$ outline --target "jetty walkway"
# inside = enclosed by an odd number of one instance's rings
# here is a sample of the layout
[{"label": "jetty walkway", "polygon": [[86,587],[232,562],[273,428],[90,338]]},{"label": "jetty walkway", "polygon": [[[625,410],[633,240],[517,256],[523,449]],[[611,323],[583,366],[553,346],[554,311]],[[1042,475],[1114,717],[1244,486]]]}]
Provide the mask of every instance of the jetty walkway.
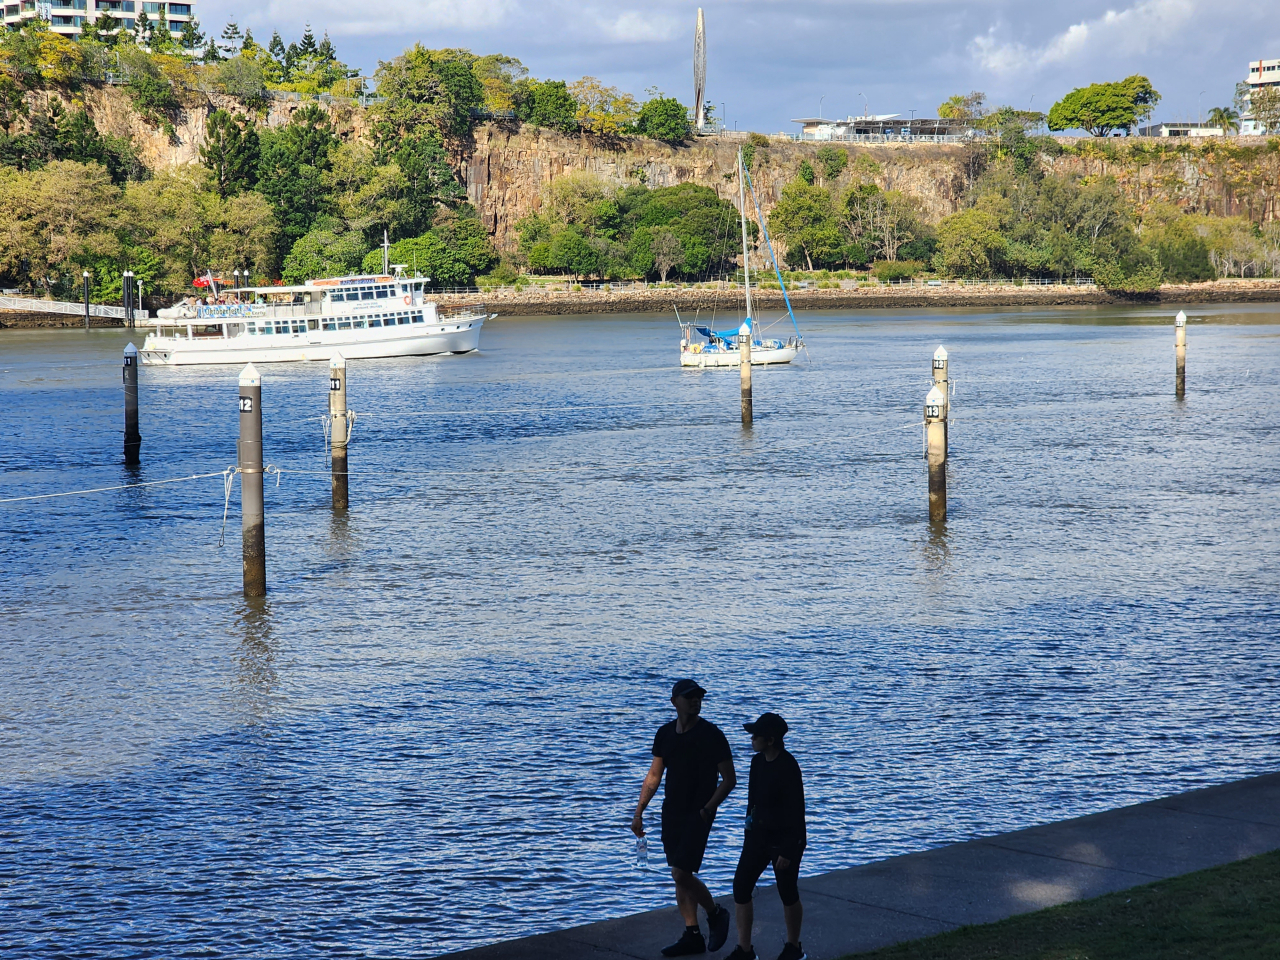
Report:
[{"label": "jetty walkway", "polygon": [[[805,913],[803,943],[811,960],[826,960],[909,940],[1145,884],[1280,849],[1280,774],[1270,774],[1110,811],[898,857],[804,879],[800,884]],[[683,929],[675,906],[665,909],[502,943],[450,955],[455,960],[653,960]],[[757,888],[755,945],[760,956],[774,956],[784,940],[781,907],[773,890]],[[729,941],[717,955],[728,955],[737,941],[731,927]],[[731,908],[731,896],[717,899]]]}]

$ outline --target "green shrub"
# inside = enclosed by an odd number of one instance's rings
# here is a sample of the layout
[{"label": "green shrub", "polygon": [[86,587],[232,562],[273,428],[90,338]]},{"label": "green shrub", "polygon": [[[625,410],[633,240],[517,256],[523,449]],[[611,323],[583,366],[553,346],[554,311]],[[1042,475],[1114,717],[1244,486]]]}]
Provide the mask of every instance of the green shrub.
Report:
[{"label": "green shrub", "polygon": [[921,261],[913,260],[898,260],[896,261],[878,261],[872,265],[872,273],[879,281],[890,282],[912,278],[924,270],[924,265]]}]

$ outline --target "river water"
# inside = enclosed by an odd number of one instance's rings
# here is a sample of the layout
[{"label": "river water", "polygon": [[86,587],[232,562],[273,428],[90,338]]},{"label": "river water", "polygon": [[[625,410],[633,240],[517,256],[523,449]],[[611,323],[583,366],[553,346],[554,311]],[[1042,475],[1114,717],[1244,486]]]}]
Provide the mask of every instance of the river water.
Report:
[{"label": "river water", "polygon": [[[1192,311],[1187,401],[1175,402],[1170,310],[874,311],[802,315],[812,361],[756,372],[756,428],[740,430],[735,371],[680,371],[674,322],[658,317],[499,319],[486,326],[478,355],[351,364],[351,513],[331,516],[322,429],[328,371],[320,364],[264,367],[265,458],[284,472],[267,480],[269,598],[249,603],[241,597],[237,485],[222,546],[222,478],[0,505],[0,946],[9,956],[196,957],[426,956],[670,903],[662,873],[637,869],[627,823],[673,679],[691,674],[710,690],[703,714],[724,727],[744,773],[750,748],[740,723],[769,708],[785,715],[807,781],[810,839],[806,875],[1273,770],[1280,752],[1277,679],[1280,308],[1220,306]],[[142,369],[142,468],[121,466],[120,354],[127,332],[0,333],[0,498],[217,472],[235,460],[237,369]],[[955,394],[948,524],[930,529],[919,421],[934,348],[949,348]],[[728,892],[746,789],[726,802],[703,871],[715,893]]]}]

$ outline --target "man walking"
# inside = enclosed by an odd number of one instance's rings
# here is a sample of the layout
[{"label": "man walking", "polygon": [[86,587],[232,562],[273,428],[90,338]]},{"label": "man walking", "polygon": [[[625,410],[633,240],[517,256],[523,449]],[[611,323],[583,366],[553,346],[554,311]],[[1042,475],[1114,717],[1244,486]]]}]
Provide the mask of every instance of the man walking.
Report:
[{"label": "man walking", "polygon": [[772,864],[778,893],[782,901],[787,940],[777,960],[807,960],[800,939],[803,910],[798,889],[799,864],[806,844],[805,803],[801,771],[795,758],[786,750],[783,741],[789,726],[781,716],[772,712],[762,714],[756,722],[744,724],[744,729],[751,734],[754,754],[750,767],[747,816],[742,850],[733,883],[738,946],[725,960],[757,960],[752,941],[754,886],[767,866]]},{"label": "man walking", "polygon": [[[727,938],[731,915],[727,909],[716,904],[704,883],[697,877],[716,810],[737,783],[731,749],[722,731],[709,721],[699,718],[705,690],[691,678],[675,682],[670,699],[678,717],[659,728],[654,740],[652,765],[644,780],[631,828],[637,837],[644,837],[643,813],[666,774],[666,786],[662,808],[661,831],[664,852],[675,883],[677,904],[686,926],[681,939],[661,951],[665,957],[684,956],[719,950]],[[707,912],[709,935],[705,941],[698,924],[698,906]]]}]

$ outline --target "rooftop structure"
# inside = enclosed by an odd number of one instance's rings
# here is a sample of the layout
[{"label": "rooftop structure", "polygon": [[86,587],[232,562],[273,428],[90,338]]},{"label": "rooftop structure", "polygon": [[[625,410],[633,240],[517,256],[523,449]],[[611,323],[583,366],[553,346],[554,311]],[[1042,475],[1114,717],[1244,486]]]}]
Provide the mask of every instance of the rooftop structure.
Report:
[{"label": "rooftop structure", "polygon": [[1224,135],[1224,130],[1220,127],[1194,121],[1179,122],[1175,121],[1156,123],[1138,129],[1138,134],[1142,136],[1157,137],[1214,137]]},{"label": "rooftop structure", "polygon": [[5,29],[16,30],[25,22],[38,19],[47,21],[51,31],[73,39],[83,32],[83,27],[109,14],[121,22],[122,29],[130,31],[135,30],[138,14],[145,13],[153,27],[163,13],[167,21],[170,32],[176,36],[181,34],[185,23],[193,19],[194,3],[151,2],[151,0],[10,0],[2,4],[3,22]]},{"label": "rooftop structure", "polygon": [[801,124],[802,132],[791,136],[797,140],[828,141],[852,141],[923,140],[927,141],[954,140],[976,136],[976,132],[967,121],[935,118],[919,118],[905,119],[899,114],[848,117],[842,120],[819,118],[798,118],[791,122]]}]

